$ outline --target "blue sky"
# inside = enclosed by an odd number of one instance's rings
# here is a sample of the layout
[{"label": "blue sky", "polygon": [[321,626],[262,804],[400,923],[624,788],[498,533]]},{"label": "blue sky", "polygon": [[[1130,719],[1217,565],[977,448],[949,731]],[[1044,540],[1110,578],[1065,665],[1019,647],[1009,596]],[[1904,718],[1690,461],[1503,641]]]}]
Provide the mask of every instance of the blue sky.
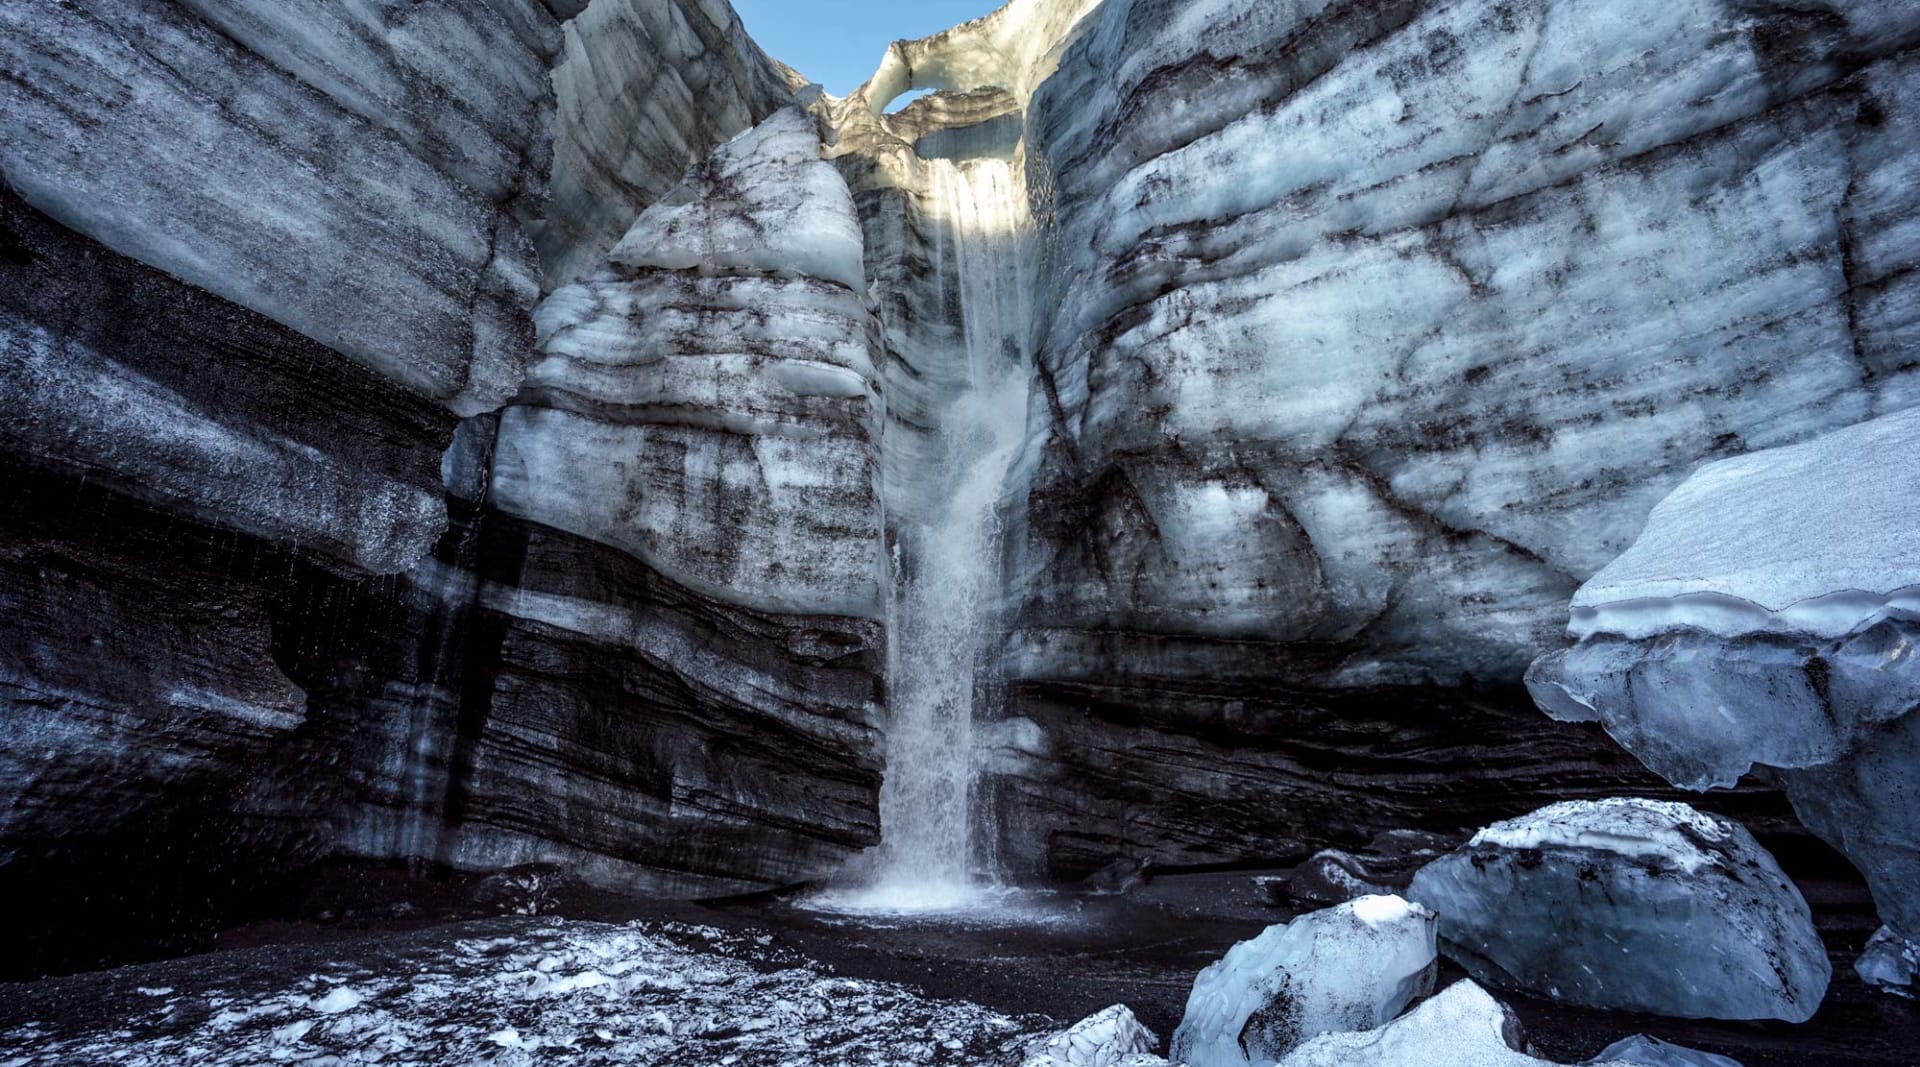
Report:
[{"label": "blue sky", "polygon": [[877,67],[887,45],[895,39],[922,37],[991,12],[1005,0],[810,0],[732,0],[752,37],[771,55],[793,67],[837,95],[845,95],[867,79]]}]

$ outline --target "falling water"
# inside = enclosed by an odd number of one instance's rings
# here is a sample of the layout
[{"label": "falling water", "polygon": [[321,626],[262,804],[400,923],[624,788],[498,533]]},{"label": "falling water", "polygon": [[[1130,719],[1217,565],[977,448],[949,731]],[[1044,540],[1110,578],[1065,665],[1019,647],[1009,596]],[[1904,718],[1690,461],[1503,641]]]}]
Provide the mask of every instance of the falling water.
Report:
[{"label": "falling water", "polygon": [[925,209],[937,225],[938,300],[961,313],[957,342],[938,370],[945,374],[932,465],[908,488],[894,537],[895,581],[889,612],[890,718],[886,775],[880,799],[882,842],[868,886],[843,904],[887,911],[946,910],[964,906],[991,882],[991,872],[978,871],[972,741],[987,654],[998,625],[1000,537],[997,506],[1008,466],[1024,434],[1028,369],[1024,348],[1029,309],[1022,265],[1028,231],[1024,189],[1014,164],[1003,159],[925,161],[929,182]]}]

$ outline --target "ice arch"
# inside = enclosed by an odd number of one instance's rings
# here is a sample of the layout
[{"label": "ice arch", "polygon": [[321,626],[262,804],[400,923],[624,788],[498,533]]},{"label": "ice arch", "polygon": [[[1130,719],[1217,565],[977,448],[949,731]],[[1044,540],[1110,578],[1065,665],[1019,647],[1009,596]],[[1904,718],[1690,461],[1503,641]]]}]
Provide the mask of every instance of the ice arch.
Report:
[{"label": "ice arch", "polygon": [[889,46],[875,74],[853,94],[879,116],[901,95],[915,89],[943,90],[1000,87],[1014,93],[1023,108],[1035,84],[1055,67],[1058,55],[1070,42],[1075,23],[1101,0],[1014,0],[991,13],[943,32],[915,40],[895,41]]}]

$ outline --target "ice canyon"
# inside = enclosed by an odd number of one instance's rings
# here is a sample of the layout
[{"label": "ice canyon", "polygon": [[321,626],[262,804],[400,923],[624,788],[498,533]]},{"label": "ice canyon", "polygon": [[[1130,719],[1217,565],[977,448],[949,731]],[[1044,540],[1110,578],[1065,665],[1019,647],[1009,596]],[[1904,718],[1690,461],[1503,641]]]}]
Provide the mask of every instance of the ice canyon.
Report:
[{"label": "ice canyon", "polygon": [[[0,895],[13,947],[0,978],[30,978],[205,949],[218,930],[271,915],[327,864],[393,861],[480,877],[537,863],[595,890],[682,901],[819,891],[853,911],[915,898],[957,908],[990,889],[1287,866],[1416,830],[1441,842],[1412,895],[1446,944],[1489,861],[1480,829],[1558,804],[1635,797],[1733,835],[1714,863],[1786,887],[1796,959],[1779,1019],[1811,1016],[1828,966],[1804,900],[1764,849],[1865,882],[1881,928],[1859,974],[1898,990],[1920,970],[1920,599],[1920,6],[1904,0],[1018,0],[946,32],[888,47],[865,85],[836,97],[766,52],[724,0],[6,0],[0,14],[0,380],[14,407],[0,427]],[[1504,1007],[1463,983],[1412,1009],[1399,986],[1366,1035],[1296,1033],[1268,1062],[1360,1062],[1434,1027],[1468,1027],[1513,1062],[1544,1062],[1501,1038]],[[1150,1058],[1152,1032],[1123,1009],[1058,1036],[1047,1054]],[[552,929],[538,935],[602,962],[660,951],[652,936]],[[1534,841],[1497,864],[1570,863],[1554,894],[1657,877],[1587,868]],[[966,1056],[1018,1055],[1015,1024]]]}]

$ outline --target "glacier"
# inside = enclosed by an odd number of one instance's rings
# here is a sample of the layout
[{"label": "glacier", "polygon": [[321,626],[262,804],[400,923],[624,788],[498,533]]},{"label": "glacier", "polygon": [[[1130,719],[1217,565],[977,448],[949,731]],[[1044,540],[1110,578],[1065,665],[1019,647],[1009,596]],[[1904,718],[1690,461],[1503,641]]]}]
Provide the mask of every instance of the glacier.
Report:
[{"label": "glacier", "polygon": [[[1035,219],[1044,219],[1033,335],[1037,402],[1008,490],[1008,712],[1039,725],[1050,745],[1003,789],[1018,848],[1049,873],[1085,873],[1129,852],[1193,864],[1356,844],[1389,827],[1482,823],[1538,800],[1646,793],[1649,779],[1595,749],[1570,759],[1571,736],[1505,702],[1505,690],[1539,651],[1559,643],[1570,597],[1632,543],[1650,509],[1702,462],[1804,440],[1910,406],[1914,396],[1916,23],[1912,5],[1682,2],[1387,4],[1137,1],[1099,5],[1075,26],[1054,74],[1032,92],[1023,123]],[[1474,752],[1443,784],[1388,753]],[[1458,698],[1431,708],[1417,695],[1436,686]],[[1340,789],[1312,769],[1340,765]]]},{"label": "glacier", "polygon": [[876,838],[878,624],[853,616],[786,616],[705,598],[616,547],[495,508],[500,410],[526,388],[541,299],[603,259],[637,218],[718,146],[792,102],[793,77],[754,45],[727,4],[633,0],[461,0],[431,5],[118,1],[11,5],[1,14],[0,379],[17,406],[0,438],[7,505],[0,557],[4,802],[0,879],[24,911],[68,916],[22,936],[14,967],[178,950],[327,856],[394,856],[474,868],[563,860],[602,883],[645,881],[683,893],[756,884],[835,865]]},{"label": "glacier", "polygon": [[502,511],[624,549],[663,574],[716,599],[784,613],[876,618],[888,578],[881,553],[877,442],[881,412],[872,334],[877,328],[865,305],[860,228],[846,184],[821,156],[815,120],[790,106],[721,147],[680,186],[638,216],[598,271],[553,293],[534,313],[540,341],[519,400],[502,411],[494,445],[491,498]]}]

